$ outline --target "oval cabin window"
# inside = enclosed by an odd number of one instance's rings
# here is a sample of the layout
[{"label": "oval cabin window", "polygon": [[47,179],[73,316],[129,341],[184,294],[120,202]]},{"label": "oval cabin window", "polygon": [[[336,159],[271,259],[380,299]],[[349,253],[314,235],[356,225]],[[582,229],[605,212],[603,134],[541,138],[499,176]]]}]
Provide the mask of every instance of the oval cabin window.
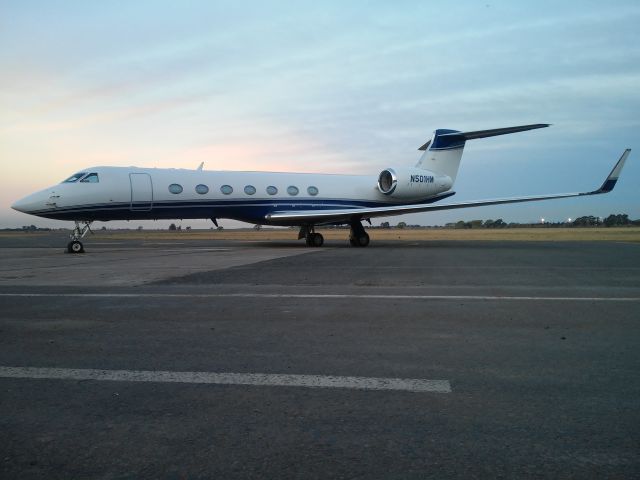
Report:
[{"label": "oval cabin window", "polygon": [[294,196],[298,195],[299,191],[299,189],[295,186],[289,186],[287,189],[287,193],[292,196]]},{"label": "oval cabin window", "polygon": [[244,187],[244,190],[245,194],[249,195],[253,195],[256,193],[256,189],[255,187],[251,185],[248,185]]},{"label": "oval cabin window", "polygon": [[178,194],[182,193],[183,189],[183,188],[181,185],[177,184],[170,184],[168,188],[171,193],[174,194]]},{"label": "oval cabin window", "polygon": [[209,188],[208,186],[203,184],[200,184],[195,187],[195,191],[199,194],[205,194],[209,192]]},{"label": "oval cabin window", "polygon": [[228,195],[232,193],[233,192],[233,188],[231,186],[227,185],[224,185],[220,187],[220,190],[223,194]]}]

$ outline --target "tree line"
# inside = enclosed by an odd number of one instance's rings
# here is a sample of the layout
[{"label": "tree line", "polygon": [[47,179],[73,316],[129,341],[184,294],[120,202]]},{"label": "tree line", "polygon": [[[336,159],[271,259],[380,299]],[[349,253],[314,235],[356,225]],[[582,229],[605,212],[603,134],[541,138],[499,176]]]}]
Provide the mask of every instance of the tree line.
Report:
[{"label": "tree line", "polygon": [[[444,228],[465,229],[473,229],[484,228],[488,229],[517,228],[533,227],[537,228],[570,227],[595,227],[602,226],[606,227],[627,226],[640,226],[640,219],[635,220],[631,220],[627,214],[611,214],[604,218],[589,215],[578,217],[572,221],[556,222],[542,222],[530,223],[506,222],[501,218],[495,219],[463,221],[463,220],[446,224]],[[386,221],[380,224],[380,227],[373,227],[382,229],[395,228],[399,229],[424,228],[420,225],[412,225],[405,222],[400,222],[394,226]]]}]

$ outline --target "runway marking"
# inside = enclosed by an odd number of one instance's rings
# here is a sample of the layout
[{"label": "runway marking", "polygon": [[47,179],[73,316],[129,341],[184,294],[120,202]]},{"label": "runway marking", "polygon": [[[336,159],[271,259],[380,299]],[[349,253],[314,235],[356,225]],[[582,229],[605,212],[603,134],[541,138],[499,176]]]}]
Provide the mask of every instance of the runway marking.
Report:
[{"label": "runway marking", "polygon": [[280,374],[244,373],[184,372],[159,371],[113,370],[21,367],[0,367],[0,378],[13,378],[112,381],[206,384],[301,387],[312,388],[337,388],[363,390],[389,390],[413,392],[451,393],[451,386],[449,380],[439,380],[337,376]]},{"label": "runway marking", "polygon": [[176,252],[188,254],[200,253],[207,252],[220,252],[224,251],[225,252],[230,250],[229,248],[209,247],[199,247],[188,250],[177,248],[170,249],[154,250],[149,250],[152,252],[160,251],[163,252],[172,252],[170,253]]},{"label": "runway marking", "polygon": [[374,299],[407,300],[470,300],[499,301],[503,300],[510,301],[579,301],[602,302],[640,302],[640,297],[592,297],[510,296],[468,295],[415,295],[393,294],[299,294],[277,293],[207,293],[203,294],[191,293],[180,294],[172,293],[0,293],[0,297],[66,297],[89,298],[273,298],[282,299],[291,298],[314,299]]}]

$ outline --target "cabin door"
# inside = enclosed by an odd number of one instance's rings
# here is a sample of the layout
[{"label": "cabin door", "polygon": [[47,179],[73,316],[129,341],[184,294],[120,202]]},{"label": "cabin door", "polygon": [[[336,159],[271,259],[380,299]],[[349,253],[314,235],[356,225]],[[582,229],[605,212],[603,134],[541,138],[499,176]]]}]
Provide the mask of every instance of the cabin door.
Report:
[{"label": "cabin door", "polygon": [[130,209],[137,211],[148,211],[152,210],[153,198],[152,182],[150,175],[146,173],[130,173],[131,195],[131,200]]}]

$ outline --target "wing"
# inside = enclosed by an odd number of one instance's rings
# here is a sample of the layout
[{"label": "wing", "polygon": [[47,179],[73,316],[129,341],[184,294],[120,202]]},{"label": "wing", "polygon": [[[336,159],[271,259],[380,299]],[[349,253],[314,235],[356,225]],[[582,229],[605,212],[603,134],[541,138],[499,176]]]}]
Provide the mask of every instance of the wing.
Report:
[{"label": "wing", "polygon": [[401,205],[367,208],[339,209],[328,210],[286,211],[276,211],[264,216],[267,221],[296,224],[305,223],[333,223],[357,221],[366,218],[382,217],[413,213],[483,206],[526,202],[583,196],[607,193],[613,190],[631,149],[626,149],[598,190],[588,192],[516,197],[499,199],[492,199],[446,204],[423,204]]}]

